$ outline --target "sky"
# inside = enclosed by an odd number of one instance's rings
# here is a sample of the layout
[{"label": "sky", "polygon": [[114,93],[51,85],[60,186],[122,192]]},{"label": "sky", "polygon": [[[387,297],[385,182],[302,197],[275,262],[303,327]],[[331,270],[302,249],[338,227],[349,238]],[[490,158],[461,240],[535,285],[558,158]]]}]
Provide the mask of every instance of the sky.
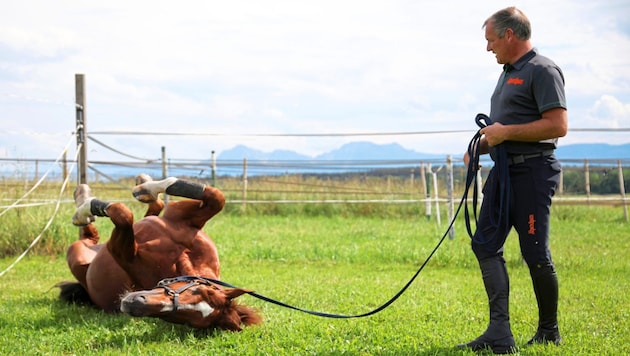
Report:
[{"label": "sky", "polygon": [[[72,155],[75,151],[75,74],[84,74],[86,87],[86,128],[91,138],[135,157],[158,159],[164,146],[168,157],[202,159],[241,144],[267,152],[279,149],[315,156],[354,141],[400,144],[406,148],[427,153],[462,153],[475,130],[474,115],[489,111],[490,97],[502,68],[487,49],[482,22],[497,10],[514,4],[526,13],[532,23],[532,44],[561,67],[565,75],[570,133],[559,144],[588,143],[630,144],[629,132],[584,132],[575,128],[630,128],[630,1],[531,0],[518,2],[453,0],[431,1],[397,0],[340,0],[294,1],[285,0],[201,1],[90,1],[4,0],[0,14],[0,158],[56,158],[68,146]],[[129,160],[125,156],[88,140],[89,160]],[[460,133],[408,134],[428,131],[465,131]]]}]

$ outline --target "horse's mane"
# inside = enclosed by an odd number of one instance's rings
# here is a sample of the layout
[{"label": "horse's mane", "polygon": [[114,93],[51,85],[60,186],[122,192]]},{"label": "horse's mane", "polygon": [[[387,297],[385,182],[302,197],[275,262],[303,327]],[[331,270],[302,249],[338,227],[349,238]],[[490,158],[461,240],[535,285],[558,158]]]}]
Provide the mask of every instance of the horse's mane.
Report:
[{"label": "horse's mane", "polygon": [[234,304],[234,307],[240,318],[242,324],[246,326],[255,325],[262,323],[262,318],[259,313],[257,309],[249,306],[238,304]]},{"label": "horse's mane", "polygon": [[256,309],[248,306],[239,304],[234,302],[230,302],[227,307],[222,313],[222,317],[218,321],[213,327],[216,328],[234,331],[240,331],[242,330],[241,326],[248,326],[262,323],[262,317],[258,314]]}]

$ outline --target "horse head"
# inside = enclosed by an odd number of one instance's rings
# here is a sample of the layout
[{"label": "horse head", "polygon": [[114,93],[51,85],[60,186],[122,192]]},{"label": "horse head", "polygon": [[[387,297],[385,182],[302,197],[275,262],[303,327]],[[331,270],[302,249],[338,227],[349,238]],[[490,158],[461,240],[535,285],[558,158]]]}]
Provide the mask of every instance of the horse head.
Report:
[{"label": "horse head", "polygon": [[214,328],[240,332],[242,325],[253,325],[261,323],[262,319],[253,308],[238,304],[232,300],[249,291],[239,288],[222,288],[201,277],[183,276],[161,280],[154,289],[131,292],[124,295],[121,300],[121,311],[137,317],[156,317],[172,323],[185,324],[195,328]]}]

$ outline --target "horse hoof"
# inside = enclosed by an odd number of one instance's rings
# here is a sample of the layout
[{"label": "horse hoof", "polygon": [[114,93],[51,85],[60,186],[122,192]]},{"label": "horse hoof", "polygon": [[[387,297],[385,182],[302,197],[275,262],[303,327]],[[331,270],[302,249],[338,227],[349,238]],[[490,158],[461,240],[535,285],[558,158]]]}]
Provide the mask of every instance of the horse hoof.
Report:
[{"label": "horse hoof", "polygon": [[73,194],[74,202],[75,200],[75,207],[78,208],[91,196],[91,191],[90,187],[86,184],[81,184],[79,185],[78,185]]},{"label": "horse hoof", "polygon": [[157,199],[157,195],[152,195],[150,191],[147,190],[140,186],[138,186],[133,189],[132,193],[135,199],[141,202],[146,203],[151,203],[156,201]]},{"label": "horse hoof", "polygon": [[96,220],[96,216],[91,213],[91,205],[93,198],[88,198],[84,200],[82,204],[78,207],[75,213],[72,218],[73,225],[78,226],[84,226],[88,225]]},{"label": "horse hoof", "polygon": [[75,205],[77,209],[75,213],[72,218],[73,225],[78,226],[85,226],[95,221],[96,217],[91,214],[91,200],[92,200],[90,187],[86,183],[78,185],[73,194]]},{"label": "horse hoof", "polygon": [[152,177],[144,173],[142,173],[135,177],[135,184],[138,185],[149,181],[153,181]]},{"label": "horse hoof", "polygon": [[157,194],[152,194],[152,192],[145,187],[144,183],[153,181],[152,177],[144,173],[140,173],[135,179],[136,186],[133,188],[132,193],[134,197],[141,202],[145,203],[149,203],[153,202],[157,200]]},{"label": "horse hoof", "polygon": [[[140,184],[133,188],[132,193],[135,199],[141,202],[146,203],[151,203],[157,201],[159,194],[165,192],[167,187],[168,187],[178,180],[176,178],[172,177],[158,181],[153,181],[148,175],[143,175],[151,179]],[[136,178],[137,182],[141,178],[142,174]]]}]

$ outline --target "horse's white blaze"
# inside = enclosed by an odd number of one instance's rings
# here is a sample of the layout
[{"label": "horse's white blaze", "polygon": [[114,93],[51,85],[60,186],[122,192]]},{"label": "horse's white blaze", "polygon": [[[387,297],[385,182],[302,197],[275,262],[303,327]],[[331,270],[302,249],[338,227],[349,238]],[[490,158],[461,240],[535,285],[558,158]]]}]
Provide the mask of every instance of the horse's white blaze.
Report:
[{"label": "horse's white blaze", "polygon": [[[215,310],[207,302],[203,301],[196,304],[178,304],[178,310],[191,310],[200,312],[204,318],[211,314]],[[161,312],[170,312],[174,309],[172,303],[168,303],[163,305]]]}]

